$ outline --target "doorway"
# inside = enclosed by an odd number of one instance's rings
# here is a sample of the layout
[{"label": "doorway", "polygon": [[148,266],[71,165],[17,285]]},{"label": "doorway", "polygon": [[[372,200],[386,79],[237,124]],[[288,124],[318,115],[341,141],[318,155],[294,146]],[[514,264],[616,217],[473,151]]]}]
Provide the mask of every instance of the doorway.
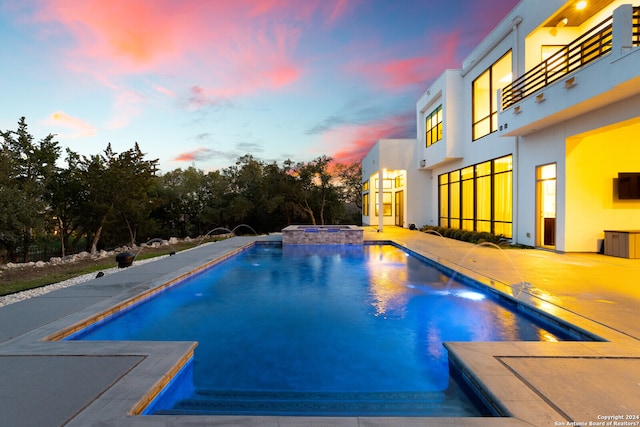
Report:
[{"label": "doorway", "polygon": [[536,245],[544,248],[555,249],[556,225],[556,163],[539,166],[536,169],[536,208],[537,212],[536,231]]},{"label": "doorway", "polygon": [[403,191],[397,191],[395,194],[395,225],[401,227],[404,225],[404,216],[403,212],[404,200]]}]

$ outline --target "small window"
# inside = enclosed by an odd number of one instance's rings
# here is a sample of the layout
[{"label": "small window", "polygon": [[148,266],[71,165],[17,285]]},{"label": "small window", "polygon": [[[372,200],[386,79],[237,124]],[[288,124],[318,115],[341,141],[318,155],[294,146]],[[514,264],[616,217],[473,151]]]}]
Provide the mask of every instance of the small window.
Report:
[{"label": "small window", "polygon": [[[383,192],[383,216],[392,216],[392,192]],[[376,193],[375,211],[375,215],[379,217],[379,193]]]},{"label": "small window", "polygon": [[425,138],[427,147],[442,139],[443,133],[442,126],[442,105],[440,105],[430,114],[426,117],[425,122],[425,129],[426,133]]}]

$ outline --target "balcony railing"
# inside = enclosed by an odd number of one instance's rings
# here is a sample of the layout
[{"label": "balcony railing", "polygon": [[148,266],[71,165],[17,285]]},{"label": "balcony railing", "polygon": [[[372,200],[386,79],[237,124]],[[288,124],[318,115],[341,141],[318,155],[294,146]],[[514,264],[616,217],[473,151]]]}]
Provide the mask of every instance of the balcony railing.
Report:
[{"label": "balcony railing", "polygon": [[502,110],[506,109],[544,87],[560,79],[567,74],[603,56],[611,51],[613,19],[612,15],[569,44],[563,47],[541,63],[524,74],[502,90]]},{"label": "balcony railing", "polygon": [[640,46],[640,6],[634,8],[632,28],[633,33],[632,34],[632,38],[633,46]]},{"label": "balcony railing", "polygon": [[[506,109],[544,87],[560,79],[564,76],[605,55],[611,51],[612,45],[613,16],[606,19],[581,36],[511,83],[502,90],[502,110]],[[640,7],[633,7],[632,40],[633,46],[640,46]]]}]

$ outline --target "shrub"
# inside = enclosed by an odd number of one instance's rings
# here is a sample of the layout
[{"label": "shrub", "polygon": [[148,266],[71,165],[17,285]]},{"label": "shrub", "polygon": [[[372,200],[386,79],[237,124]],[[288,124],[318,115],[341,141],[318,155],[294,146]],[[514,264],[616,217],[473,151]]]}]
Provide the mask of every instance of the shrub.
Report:
[{"label": "shrub", "polygon": [[508,240],[502,235],[497,235],[487,232],[478,232],[466,230],[441,227],[437,226],[425,225],[420,230],[424,232],[428,230],[432,230],[438,233],[444,237],[460,240],[476,244],[478,243],[487,242],[493,243],[498,245],[503,244]]},{"label": "shrub", "polygon": [[474,238],[475,237],[477,233],[472,231],[465,231],[467,232],[463,232],[460,238],[460,240],[468,242],[475,243]]},{"label": "shrub", "polygon": [[457,240],[462,240],[462,236],[466,233],[466,231],[461,229],[457,229],[452,233],[452,237]]},{"label": "shrub", "polygon": [[494,235],[488,232],[480,232],[476,234],[477,242],[475,243],[488,242],[492,242],[494,238]]}]

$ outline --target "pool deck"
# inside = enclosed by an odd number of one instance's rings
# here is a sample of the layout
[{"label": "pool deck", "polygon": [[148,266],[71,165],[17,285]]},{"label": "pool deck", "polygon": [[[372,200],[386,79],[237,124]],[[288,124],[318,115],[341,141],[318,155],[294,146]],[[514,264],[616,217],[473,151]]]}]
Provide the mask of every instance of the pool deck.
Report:
[{"label": "pool deck", "polygon": [[640,389],[640,260],[618,258],[596,254],[562,254],[538,250],[499,250],[394,227],[387,227],[380,233],[366,226],[363,239],[391,241],[463,273],[512,298],[523,311],[532,306],[579,327],[587,333],[602,338],[602,342],[525,342],[447,343],[448,351],[455,362],[497,407],[509,416],[501,418],[233,417],[225,416],[137,416],[130,413],[153,389],[160,387],[194,349],[194,342],[73,342],[48,341],[44,339],[87,318],[181,276],[201,265],[227,255],[256,240],[279,240],[282,236],[240,237],[204,245],[151,263],[136,265],[91,281],[0,308],[0,426],[337,426],[539,426],[584,425],[640,425]]}]

